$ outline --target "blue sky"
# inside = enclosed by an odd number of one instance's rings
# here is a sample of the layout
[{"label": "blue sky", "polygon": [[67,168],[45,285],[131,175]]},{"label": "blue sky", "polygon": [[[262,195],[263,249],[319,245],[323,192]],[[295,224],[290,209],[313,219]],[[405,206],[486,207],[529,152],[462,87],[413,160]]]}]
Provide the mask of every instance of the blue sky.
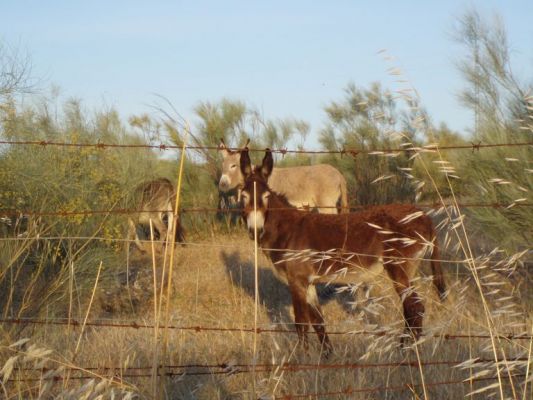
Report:
[{"label": "blue sky", "polygon": [[326,2],[294,1],[127,1],[28,1],[0,2],[0,38],[10,46],[18,47],[31,55],[34,75],[42,80],[44,88],[59,85],[63,98],[73,96],[81,99],[87,108],[116,107],[124,118],[133,113],[152,112],[148,105],[156,102],[153,92],[167,97],[184,116],[192,118],[194,106],[200,101],[216,101],[224,97],[242,100],[259,109],[266,118],[296,117],[311,123],[313,144],[325,120],[324,106],[343,97],[343,89],[350,81],[361,87],[380,80],[387,88],[396,89],[386,71],[390,66],[377,51],[386,48],[418,91],[434,122],[444,121],[455,130],[463,131],[472,124],[472,115],[459,104],[456,97],[463,84],[454,64],[463,51],[452,39],[454,23],[467,9],[474,7],[483,15],[501,14],[507,27],[515,71],[519,77],[531,79],[533,68],[533,1],[457,1],[330,1]]}]

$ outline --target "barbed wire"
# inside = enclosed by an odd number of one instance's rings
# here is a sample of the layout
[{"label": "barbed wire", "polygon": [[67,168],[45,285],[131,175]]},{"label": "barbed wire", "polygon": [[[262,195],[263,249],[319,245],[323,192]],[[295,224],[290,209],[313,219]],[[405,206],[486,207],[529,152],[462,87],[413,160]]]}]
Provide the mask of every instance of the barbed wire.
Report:
[{"label": "barbed wire", "polygon": [[[378,363],[357,363],[323,364],[290,363],[274,364],[239,364],[235,363],[205,364],[161,365],[156,365],[157,376],[179,376],[183,377],[190,376],[221,375],[231,376],[239,374],[256,373],[313,371],[339,369],[348,370],[380,368],[413,367],[444,365],[457,366],[468,363],[469,367],[476,364],[489,363],[495,363],[490,359],[471,359],[466,360],[420,361],[421,362],[409,361]],[[153,373],[147,374],[141,371],[154,371],[154,366],[125,367],[121,366],[117,367],[98,367],[70,366],[68,370],[75,373],[92,372],[118,371],[111,378],[103,377],[107,379],[121,381],[125,378],[146,378],[153,377]],[[22,368],[17,367],[13,369],[25,373],[34,373],[49,374],[49,376],[11,378],[6,382],[28,382],[46,380],[61,381],[66,379],[83,380],[94,379],[95,375],[68,375],[68,379],[64,375],[52,374],[57,369],[49,368]],[[512,363],[529,361],[528,358],[515,358],[507,360]],[[133,373],[124,371],[140,371]]]},{"label": "barbed wire", "polygon": [[[0,323],[17,324],[42,325],[54,325],[78,327],[85,326],[112,328],[151,329],[155,329],[156,325],[150,324],[143,324],[136,322],[129,323],[101,322],[89,321],[82,323],[75,319],[64,320],[54,319],[22,318],[1,318]],[[183,331],[189,331],[197,333],[204,332],[236,332],[255,333],[259,334],[264,333],[298,333],[297,329],[263,328],[235,327],[218,327],[194,325],[195,326],[175,325],[163,325],[156,326],[161,329],[167,329]],[[332,331],[327,333],[330,335],[357,335],[380,336],[388,336],[397,335],[397,333],[388,331],[351,330],[353,331]],[[447,340],[472,338],[479,339],[490,339],[491,335],[471,334],[432,334],[428,335],[422,334],[422,336],[434,338],[439,338]],[[499,339],[514,340],[531,340],[533,335],[523,334],[508,334],[495,334],[492,336]]]},{"label": "barbed wire", "polygon": [[[115,208],[113,209],[98,210],[48,211],[22,210],[10,209],[0,209],[0,215],[5,216],[32,216],[36,217],[57,216],[61,217],[82,216],[99,215],[116,214],[123,215],[143,213],[168,213],[170,210],[148,209],[124,208]],[[413,204],[414,207],[425,208],[438,209],[446,207],[455,208],[504,208],[509,209],[515,207],[533,207],[533,203],[525,202],[516,202],[512,203],[469,203],[447,204],[429,203]],[[364,209],[374,207],[392,205],[390,204],[385,204],[381,205],[353,205],[344,207],[328,206],[322,206],[318,205],[311,207],[306,206],[302,207],[282,207],[270,208],[276,210],[287,210],[296,209],[306,211],[317,208],[324,209],[342,209],[357,212],[356,209]],[[207,213],[211,212],[230,213],[242,212],[242,208],[233,208],[201,207],[187,207],[179,209],[179,213]]]},{"label": "barbed wire", "polygon": [[[232,373],[237,371],[242,372],[249,372],[248,369],[255,368],[263,369],[267,371],[281,370],[290,371],[332,369],[366,369],[373,368],[406,367],[430,366],[441,365],[457,365],[468,364],[468,366],[483,363],[494,363],[494,359],[478,358],[471,358],[463,360],[417,361],[406,361],[374,363],[341,363],[325,364],[297,363],[263,364],[259,363],[255,364],[247,363],[232,363],[234,362],[211,364],[190,364],[168,365],[157,365],[156,369],[179,369],[183,370],[196,369],[224,369]],[[77,365],[75,366],[69,366],[68,369],[81,372],[86,371],[135,371],[150,370],[154,369],[154,365],[146,366],[84,366]],[[16,368],[21,371],[36,372],[44,373],[56,370],[53,368]],[[529,361],[528,357],[521,357],[515,358],[509,357],[505,360],[510,363]]]},{"label": "barbed wire", "polygon": [[[335,154],[356,156],[358,154],[364,154],[377,155],[389,153],[397,153],[409,151],[441,151],[469,149],[473,151],[485,148],[506,147],[533,146],[533,142],[497,143],[484,144],[479,142],[477,143],[439,146],[438,144],[430,144],[423,146],[415,146],[409,144],[410,147],[371,149],[367,149],[345,148],[337,150],[314,150],[281,148],[277,149],[271,149],[272,153],[287,154]],[[124,144],[99,142],[93,143],[65,142],[61,142],[45,140],[12,141],[2,140],[0,145],[21,145],[47,147],[47,146],[64,147],[91,148],[103,150],[109,148],[115,148],[134,149],[145,148],[154,149],[162,151],[169,150],[182,149],[184,146],[176,145],[171,145],[162,143],[154,145],[146,144]],[[187,145],[184,150],[220,150],[219,146],[195,146]],[[266,149],[252,148],[247,149],[252,152],[264,152]],[[226,149],[233,151],[243,150],[240,148],[235,147]]]}]

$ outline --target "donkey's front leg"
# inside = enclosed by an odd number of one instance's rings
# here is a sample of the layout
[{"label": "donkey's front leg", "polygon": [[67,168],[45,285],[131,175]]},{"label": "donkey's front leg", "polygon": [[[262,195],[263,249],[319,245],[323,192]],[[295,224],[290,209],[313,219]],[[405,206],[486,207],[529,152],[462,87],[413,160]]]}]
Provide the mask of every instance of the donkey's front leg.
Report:
[{"label": "donkey's front leg", "polygon": [[[171,232],[164,223],[161,218],[154,218],[156,219],[152,219],[152,221],[154,228],[159,234],[159,239],[161,246],[162,247],[158,249],[158,251],[162,251],[162,250],[166,244],[167,240],[171,239],[170,238],[166,236]],[[173,240],[170,242],[173,243]]]},{"label": "donkey's front leg", "polygon": [[307,288],[306,299],[307,303],[309,307],[309,312],[310,322],[314,329],[317,334],[319,341],[323,348],[324,355],[327,357],[330,355],[333,350],[331,343],[325,329],[324,319],[322,313],[317,294],[315,285],[309,284]]},{"label": "donkey's front leg", "polygon": [[127,256],[129,257],[129,255],[131,240],[133,240],[135,245],[141,253],[145,253],[144,247],[140,241],[137,231],[137,227],[133,220],[130,218],[128,218],[128,229],[126,247]]},{"label": "donkey's front leg", "polygon": [[291,294],[295,319],[295,326],[299,338],[299,342],[303,344],[305,350],[307,351],[308,347],[307,338],[307,333],[309,326],[310,319],[309,314],[309,306],[306,297],[306,289],[305,285],[298,281],[289,281],[289,287]]}]

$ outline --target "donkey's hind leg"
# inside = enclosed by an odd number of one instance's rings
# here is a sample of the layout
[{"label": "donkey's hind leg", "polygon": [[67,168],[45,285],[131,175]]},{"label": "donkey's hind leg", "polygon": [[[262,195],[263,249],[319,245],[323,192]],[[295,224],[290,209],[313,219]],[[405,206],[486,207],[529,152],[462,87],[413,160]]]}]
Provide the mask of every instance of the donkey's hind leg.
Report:
[{"label": "donkey's hind leg", "polygon": [[402,300],[404,317],[407,331],[417,340],[420,336],[422,332],[422,327],[423,317],[425,309],[418,294],[414,290],[410,283],[409,277],[407,273],[401,265],[393,264],[387,264],[385,267],[393,282],[394,288]]}]

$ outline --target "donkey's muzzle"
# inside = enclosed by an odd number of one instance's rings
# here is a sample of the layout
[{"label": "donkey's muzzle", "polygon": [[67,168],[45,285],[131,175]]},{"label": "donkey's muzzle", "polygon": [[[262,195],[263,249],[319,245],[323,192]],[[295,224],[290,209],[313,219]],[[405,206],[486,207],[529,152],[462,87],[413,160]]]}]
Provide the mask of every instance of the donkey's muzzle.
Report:
[{"label": "donkey's muzzle", "polygon": [[225,193],[229,191],[232,188],[230,187],[231,183],[230,180],[227,175],[222,175],[219,181],[218,188],[219,186],[219,190]]},{"label": "donkey's muzzle", "polygon": [[249,235],[252,240],[254,239],[254,228],[257,232],[257,240],[261,239],[264,233],[264,227],[265,221],[264,214],[259,211],[252,211],[246,215],[246,221]]},{"label": "donkey's muzzle", "polygon": [[220,181],[219,184],[219,190],[221,190],[223,192],[227,192],[229,189],[229,184],[225,181]]}]

